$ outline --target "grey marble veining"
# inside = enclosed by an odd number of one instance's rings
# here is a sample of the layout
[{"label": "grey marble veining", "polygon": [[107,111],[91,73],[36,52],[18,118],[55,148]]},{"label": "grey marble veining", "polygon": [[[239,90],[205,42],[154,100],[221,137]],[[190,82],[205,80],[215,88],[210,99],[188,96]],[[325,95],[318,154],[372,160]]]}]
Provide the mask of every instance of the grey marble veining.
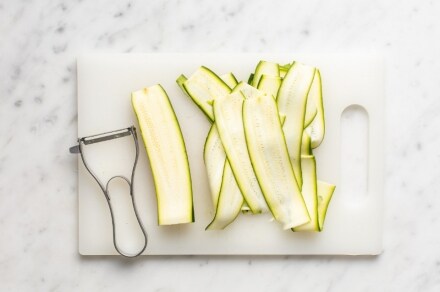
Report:
[{"label": "grey marble veining", "polygon": [[[288,291],[292,289],[306,291],[440,291],[440,195],[440,114],[440,39],[440,4],[435,1],[298,1],[65,1],[0,1],[0,291],[7,291],[136,291],[215,291],[251,289],[255,291]],[[76,158],[67,154],[67,149],[76,139],[76,56],[85,52],[258,52],[377,52],[385,55],[387,61],[386,100],[387,127],[384,254],[376,258],[364,257],[165,257],[141,258],[131,262],[111,257],[81,258],[77,252],[77,219]]]}]

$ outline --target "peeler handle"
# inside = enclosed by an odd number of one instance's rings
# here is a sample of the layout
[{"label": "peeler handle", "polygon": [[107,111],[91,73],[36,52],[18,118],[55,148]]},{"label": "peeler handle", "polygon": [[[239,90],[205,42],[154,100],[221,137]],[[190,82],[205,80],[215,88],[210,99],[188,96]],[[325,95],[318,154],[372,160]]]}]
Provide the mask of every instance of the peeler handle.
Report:
[{"label": "peeler handle", "polygon": [[[114,176],[108,180],[105,190],[107,201],[109,208],[111,216],[113,233],[113,240],[114,246],[117,252],[121,255],[129,258],[138,256],[144,252],[147,246],[148,240],[147,233],[139,216],[138,211],[135,200],[133,194],[133,188],[132,184],[129,179],[123,176]],[[143,244],[141,248],[134,253],[126,252],[128,251],[123,251],[118,243],[118,238],[117,233],[118,235],[116,224],[115,216],[112,204],[112,200],[110,198],[110,189],[109,191],[110,182],[115,179],[121,179],[125,181],[129,185],[130,189],[130,198],[135,216],[139,227],[142,233],[143,237]]]}]

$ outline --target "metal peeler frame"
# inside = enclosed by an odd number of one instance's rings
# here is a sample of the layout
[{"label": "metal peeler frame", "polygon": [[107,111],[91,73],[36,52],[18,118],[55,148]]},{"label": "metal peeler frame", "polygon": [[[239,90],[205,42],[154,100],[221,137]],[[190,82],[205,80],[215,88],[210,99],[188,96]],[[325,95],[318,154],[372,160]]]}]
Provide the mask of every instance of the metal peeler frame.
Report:
[{"label": "metal peeler frame", "polygon": [[[79,138],[78,139],[78,145],[74,146],[69,149],[72,154],[80,154],[84,166],[98,184],[104,194],[107,201],[110,212],[112,222],[113,238],[113,243],[116,250],[122,256],[130,258],[138,256],[143,253],[147,246],[148,242],[148,236],[146,231],[138,214],[136,203],[134,197],[134,177],[139,155],[139,148],[137,135],[135,126],[131,126],[131,127],[95,135]],[[110,178],[105,185],[98,179],[97,175],[93,172],[88,164],[84,155],[84,146],[87,145],[111,140],[132,135],[134,141],[136,152],[134,164],[132,169],[131,180],[121,175],[117,175]],[[140,228],[144,237],[144,244],[140,251],[134,254],[129,254],[122,251],[119,247],[117,242],[115,221],[113,212],[112,203],[110,199],[108,187],[110,182],[116,178],[120,178],[126,181],[130,187],[130,193],[133,209]]]}]

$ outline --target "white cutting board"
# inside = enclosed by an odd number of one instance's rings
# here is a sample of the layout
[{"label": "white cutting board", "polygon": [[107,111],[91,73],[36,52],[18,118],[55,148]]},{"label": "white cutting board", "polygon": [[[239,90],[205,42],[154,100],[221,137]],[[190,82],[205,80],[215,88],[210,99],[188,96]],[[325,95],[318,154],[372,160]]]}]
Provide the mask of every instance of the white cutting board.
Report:
[{"label": "white cutting board", "polygon": [[[130,92],[158,83],[162,84],[168,93],[183,131],[190,163],[194,195],[195,223],[175,226],[157,226],[157,220],[155,191],[143,143],[140,138],[140,156],[135,178],[135,196],[141,218],[149,234],[149,243],[145,253],[150,255],[243,254],[269,255],[274,254],[327,254],[374,255],[382,252],[383,187],[384,73],[382,60],[374,57],[337,55],[307,55],[244,54],[240,55],[188,54],[121,54],[117,55],[88,55],[78,58],[78,137],[119,129],[132,125],[138,126],[131,107]],[[285,63],[297,60],[320,68],[323,80],[327,132],[324,142],[315,152],[319,179],[337,184],[336,190],[328,210],[324,231],[320,233],[295,233],[282,230],[277,222],[270,222],[268,215],[240,215],[235,222],[223,231],[205,231],[205,227],[214,215],[202,156],[205,139],[210,125],[205,117],[189,98],[182,94],[174,80],[182,73],[188,76],[202,64],[221,74],[232,71],[239,79],[246,80],[260,59]],[[113,245],[110,216],[104,195],[79,161],[79,252],[83,255],[116,255]],[[366,137],[366,177],[362,196],[342,185],[352,180],[350,162],[354,170],[358,164],[341,152],[341,113],[352,104],[361,106],[366,110],[368,118],[368,133],[364,133]],[[95,145],[86,147],[86,156],[96,174],[104,180],[118,174],[129,176],[134,154],[131,138],[125,138]],[[135,226],[126,195],[122,193],[112,193],[112,199],[119,208],[115,211],[118,225],[124,227],[120,233],[123,247],[139,247],[141,237]],[[344,171],[349,177],[341,178],[342,159],[347,159]]]}]

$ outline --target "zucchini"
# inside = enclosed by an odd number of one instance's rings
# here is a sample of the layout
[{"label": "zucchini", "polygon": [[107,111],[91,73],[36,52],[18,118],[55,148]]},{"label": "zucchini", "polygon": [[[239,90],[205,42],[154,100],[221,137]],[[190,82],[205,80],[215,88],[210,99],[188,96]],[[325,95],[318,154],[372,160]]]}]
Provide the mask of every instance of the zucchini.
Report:
[{"label": "zucchini", "polygon": [[235,93],[239,92],[244,88],[249,86],[250,88],[250,85],[242,81],[240,82],[232,89],[231,93]]},{"label": "zucchini", "polygon": [[204,152],[203,154],[205,166],[207,172],[208,178],[214,209],[216,209],[222,183],[223,176],[226,160],[226,156],[215,124],[213,124],[208,134],[204,147]]},{"label": "zucchini", "polygon": [[322,231],[323,229],[325,220],[328,207],[333,194],[336,187],[335,185],[330,184],[318,180],[317,184],[318,202],[318,210],[319,230]]},{"label": "zucchini", "polygon": [[[232,90],[232,92],[237,92],[247,83],[241,82],[239,83],[235,76],[234,77],[233,73],[229,73],[221,76],[221,79],[227,83],[228,85]],[[247,205],[246,201],[242,200],[244,201],[241,209],[243,212],[244,213],[248,213],[250,210],[249,206]],[[229,189],[230,187],[231,186],[226,186],[225,189]],[[235,182],[234,182],[235,184],[237,183]]]},{"label": "zucchini", "polygon": [[240,90],[243,95],[245,99],[250,98],[254,98],[259,96],[264,93],[263,92],[252,86],[245,83],[243,83],[240,88],[238,85],[236,89],[235,87],[234,89],[236,92],[237,88]]},{"label": "zucchini", "polygon": [[[227,208],[229,200],[232,200],[237,203],[241,200],[241,209],[244,213],[250,210],[246,203],[243,199],[240,191],[236,192],[238,187],[234,177],[233,181],[229,176],[232,172],[230,169],[230,165],[226,158],[226,156],[215,124],[213,124],[207,138],[204,149],[204,158],[211,190],[211,194],[215,212],[215,216],[213,220],[206,229],[223,229],[233,221],[237,216],[233,210],[237,210],[231,205]],[[237,87],[238,81],[232,73],[228,73],[221,76],[220,78],[231,88],[235,88],[239,89],[241,86]],[[228,194],[224,194],[226,190]],[[220,192],[224,193],[220,196]]]},{"label": "zucchini", "polygon": [[215,124],[213,124],[209,132],[205,143],[204,152],[204,160],[207,171],[213,204],[215,211],[215,215],[213,220],[207,227],[206,229],[223,229],[236,219],[242,207],[244,201],[231,170]]},{"label": "zucchini", "polygon": [[281,77],[276,76],[262,75],[258,84],[257,89],[258,89],[268,94],[273,96],[276,99],[278,92],[279,89],[281,85],[282,81]]},{"label": "zucchini", "polygon": [[315,68],[310,66],[295,62],[290,68],[283,80],[283,81],[278,92],[277,101],[278,107],[280,114],[284,114],[286,118],[283,129],[291,160],[292,160],[293,170],[299,186],[302,187],[301,156],[302,133],[304,129],[304,124],[306,108],[307,98],[315,72]]},{"label": "zucchini", "polygon": [[284,65],[279,65],[280,75],[278,75],[282,78],[284,78],[290,68],[293,64],[289,63]]},{"label": "zucchini", "polygon": [[224,74],[219,77],[231,88],[231,89],[235,87],[238,83],[238,82],[236,78],[233,73],[229,72],[231,73]]},{"label": "zucchini", "polygon": [[264,75],[279,77],[279,67],[277,63],[270,62],[261,60],[258,64],[255,70],[252,80],[251,84],[250,82],[249,84],[256,88],[258,86],[261,76]]},{"label": "zucchini", "polygon": [[212,102],[215,98],[219,96],[223,96],[228,94],[232,91],[227,84],[219,77],[212,71],[206,67],[202,66],[189,78],[184,82],[183,81],[183,86],[188,95],[190,96],[199,108],[203,111],[210,121],[214,121],[214,116],[212,106]]},{"label": "zucchini", "polygon": [[280,121],[278,112],[276,102],[272,97],[266,94],[263,94],[257,97],[245,99],[243,107],[243,121],[247,146],[254,171],[257,177],[267,203],[270,210],[275,219],[283,225],[283,229],[290,229],[304,224],[310,221],[309,215],[299,187],[295,179]]},{"label": "zucchini", "polygon": [[314,155],[301,155],[301,161],[303,176],[302,196],[303,196],[310,218],[309,222],[293,229],[293,231],[319,231],[318,212],[317,184],[316,167],[316,163]]},{"label": "zucchini", "polygon": [[185,75],[181,74],[176,80],[176,82],[177,84],[184,94],[190,97],[185,88],[183,84],[187,79],[187,77]]},{"label": "zucchini", "polygon": [[251,85],[253,81],[254,75],[255,74],[251,73],[248,79],[247,83],[250,85]]},{"label": "zucchini", "polygon": [[314,96],[316,92],[317,91],[313,90],[315,82],[316,82],[316,71],[313,79],[311,87],[308,94],[306,108],[306,112],[304,124],[304,128],[306,129],[313,121],[317,115],[318,109],[317,111],[317,106],[315,100],[315,96]]},{"label": "zucchini", "polygon": [[246,83],[237,81],[232,72],[219,76],[207,68],[202,66],[188,79],[182,74],[176,81],[180,88],[198,105],[213,124],[205,141],[204,156],[215,213],[214,218],[205,229],[223,229],[236,219],[239,213],[247,210],[256,213],[271,211],[275,219],[282,223],[284,229],[291,229],[295,231],[322,231],[328,206],[336,186],[317,180],[316,162],[312,149],[320,145],[324,137],[325,131],[321,77],[318,69],[296,62],[283,65],[265,61],[260,61]]},{"label": "zucchini", "polygon": [[259,213],[266,212],[268,209],[253,169],[247,149],[242,120],[242,110],[244,97],[240,91],[227,96],[219,97],[214,100],[214,110],[215,122],[217,126],[220,137],[233,173],[243,196],[249,207],[254,214]]},{"label": "zucchini", "polygon": [[320,71],[316,69],[309,93],[308,99],[313,101],[315,105],[316,109],[316,116],[307,128],[306,130],[312,138],[311,144],[312,148],[317,148],[322,142],[324,138],[325,132],[325,120],[323,100],[322,93],[322,84]]},{"label": "zucchini", "polygon": [[303,134],[301,154],[303,178],[304,182],[303,183],[302,193],[306,203],[309,213],[312,218],[312,221],[317,218],[316,224],[307,223],[307,224],[294,229],[293,231],[322,231],[327,209],[335,188],[335,186],[322,181],[317,180],[316,169],[316,160],[312,155],[311,138],[306,131]]},{"label": "zucchini", "polygon": [[226,159],[222,180],[221,187],[218,199],[215,216],[211,223],[206,227],[206,230],[216,230],[223,229],[233,222],[239,214],[242,209],[243,201],[244,203],[243,197],[235,179],[228,161]]},{"label": "zucchini", "polygon": [[132,104],[138,120],[144,143],[151,167],[156,191],[158,212],[158,225],[166,225],[194,222],[194,217],[192,187],[188,158],[182,133],[176,116],[171,103],[165,91],[161,85],[155,85],[132,93]]}]

